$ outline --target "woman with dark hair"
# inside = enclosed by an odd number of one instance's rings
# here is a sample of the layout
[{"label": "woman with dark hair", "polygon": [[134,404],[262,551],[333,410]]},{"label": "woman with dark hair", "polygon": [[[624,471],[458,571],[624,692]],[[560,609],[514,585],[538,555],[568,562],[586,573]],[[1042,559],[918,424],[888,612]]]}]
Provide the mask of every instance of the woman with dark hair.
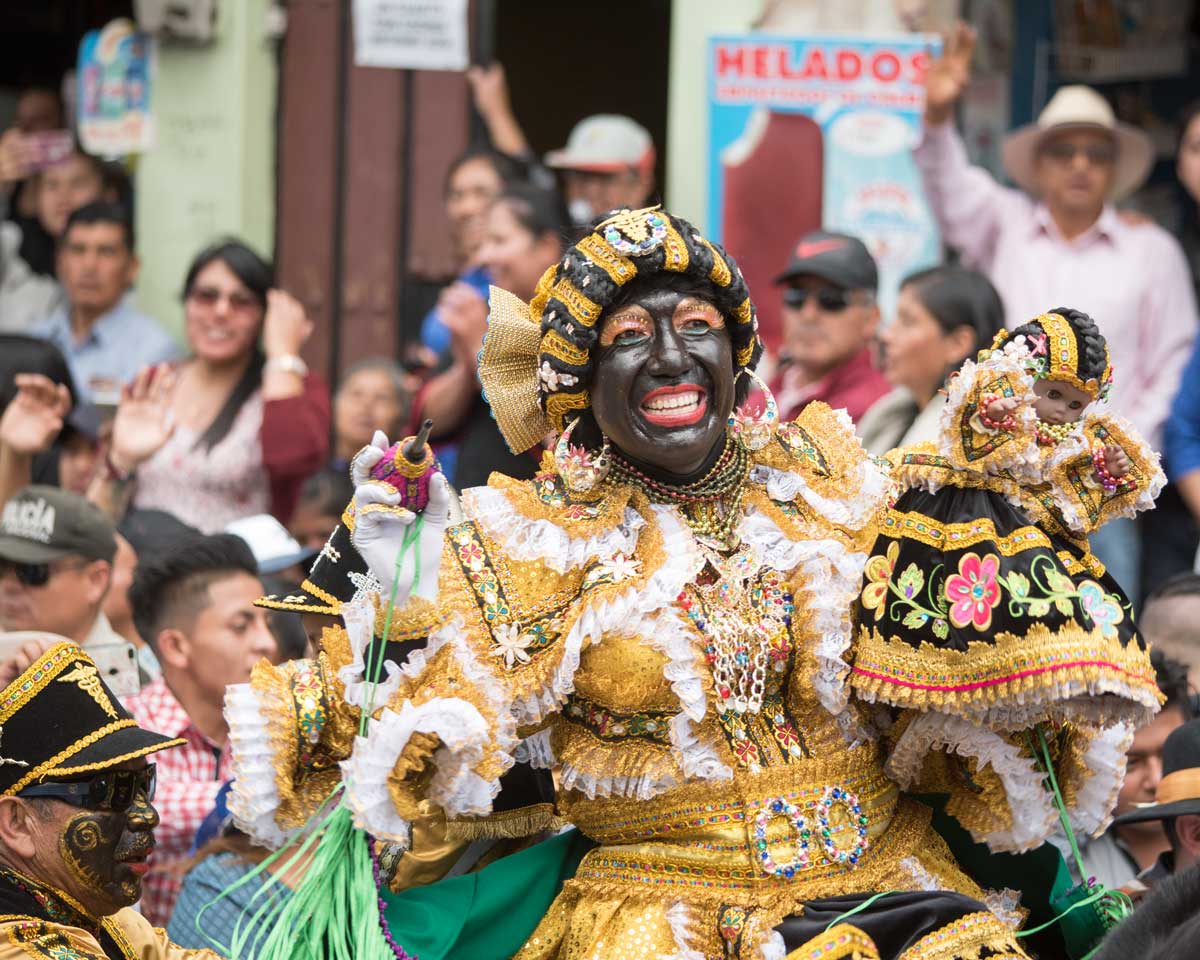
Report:
[{"label": "woman with dark hair", "polygon": [[224,240],[203,250],[190,265],[184,282],[185,334],[192,357],[175,367],[147,367],[124,389],[115,420],[106,471],[93,488],[94,498],[120,516],[129,495],[137,508],[167,510],[205,533],[219,531],[239,517],[269,512],[286,524],[305,478],[324,463],[328,446],[330,405],[327,387],[298,355],[313,328],[299,301],[274,287],[271,266],[239,240]]},{"label": "woman with dark hair", "polygon": [[967,358],[987,346],[1003,326],[1003,307],[997,292],[982,273],[956,266],[939,266],[913,273],[901,283],[895,318],[879,335],[882,351],[882,372],[895,389],[877,402],[858,423],[864,447],[872,454],[882,454],[892,448],[934,438],[943,401],[939,392],[948,374]]},{"label": "woman with dark hair", "polygon": [[[457,283],[467,284],[485,298],[490,280],[477,255],[483,242],[487,214],[492,203],[508,185],[521,177],[522,169],[518,162],[506,155],[483,147],[471,147],[454,159],[447,170],[444,186],[444,207],[459,268]],[[426,314],[421,327],[422,345],[441,357],[453,346],[451,332],[442,314],[441,301]]]},{"label": "woman with dark hair", "polygon": [[[462,282],[445,290],[439,303],[451,331],[452,364],[423,387],[414,401],[413,424],[432,417],[435,425],[435,438],[450,438],[457,450],[452,463],[443,453],[443,466],[452,482],[461,487],[483,484],[494,469],[522,478],[531,477],[538,463],[533,456],[515,456],[506,449],[479,386],[476,372],[477,360],[487,326],[488,300]],[[510,184],[490,207],[477,259],[497,284],[523,298],[532,299],[539,277],[561,257],[570,223],[558,192],[523,184]]]}]

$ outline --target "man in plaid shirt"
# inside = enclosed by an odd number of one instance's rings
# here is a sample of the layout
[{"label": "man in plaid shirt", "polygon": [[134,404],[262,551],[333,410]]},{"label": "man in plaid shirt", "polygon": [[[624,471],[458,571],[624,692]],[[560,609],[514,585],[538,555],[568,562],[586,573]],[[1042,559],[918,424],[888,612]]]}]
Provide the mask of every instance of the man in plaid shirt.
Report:
[{"label": "man in plaid shirt", "polygon": [[230,775],[230,755],[225,749],[228,731],[222,711],[226,685],[247,682],[253,665],[262,657],[275,658],[278,647],[269,629],[265,611],[252,604],[264,592],[249,547],[237,536],[225,534],[188,539],[170,552],[139,564],[129,596],[137,631],[150,644],[161,665],[163,676],[123,702],[142,728],[185,740],[185,744],[158,758],[157,807],[161,818],[151,869],[143,884],[142,913],[156,926],[166,927],[179,891],[196,830],[212,808],[219,788]]}]

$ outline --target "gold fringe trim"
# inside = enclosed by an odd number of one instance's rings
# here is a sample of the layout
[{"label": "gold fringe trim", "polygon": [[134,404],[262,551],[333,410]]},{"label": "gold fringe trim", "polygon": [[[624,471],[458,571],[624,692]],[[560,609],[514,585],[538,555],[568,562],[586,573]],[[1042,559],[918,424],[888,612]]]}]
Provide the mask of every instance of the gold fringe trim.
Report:
[{"label": "gold fringe trim", "polygon": [[566,824],[557,816],[553,803],[540,803],[529,806],[501,812],[477,819],[463,819],[447,820],[445,832],[447,839],[461,841],[515,839],[529,836],[549,830],[557,830]]},{"label": "gold fringe trim", "polygon": [[1132,641],[1123,648],[1117,639],[1104,637],[1099,626],[1089,631],[1072,621],[1055,631],[1041,623],[1033,623],[1024,635],[999,633],[992,642],[972,642],[965,651],[937,647],[925,641],[917,649],[902,640],[886,638],[873,627],[861,626],[849,682],[860,696],[902,708],[935,709],[948,713],[964,707],[990,707],[1006,702],[1028,703],[1068,680],[1092,688],[1102,680],[1115,687],[1119,695],[1151,711],[1161,701],[1148,653]]},{"label": "gold fringe trim", "polygon": [[1028,956],[1021,947],[1010,929],[991,912],[978,912],[967,915],[928,934],[901,954],[899,960],[977,960],[985,949],[992,951],[987,960],[1028,960]]}]

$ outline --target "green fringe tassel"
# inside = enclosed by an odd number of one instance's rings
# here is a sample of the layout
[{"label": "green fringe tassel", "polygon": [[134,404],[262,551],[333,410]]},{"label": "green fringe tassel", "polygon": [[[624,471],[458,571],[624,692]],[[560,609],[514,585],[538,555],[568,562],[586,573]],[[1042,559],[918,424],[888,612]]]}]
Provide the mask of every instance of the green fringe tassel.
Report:
[{"label": "green fringe tassel", "polygon": [[[281,848],[200,909],[195,920],[196,931],[220,953],[231,960],[397,960],[397,955],[382,933],[379,895],[367,834],[353,824],[353,815],[345,799],[345,784],[339,784],[319,812],[310,819],[297,839]],[[201,924],[205,911],[260,876],[263,884],[236,922],[230,944],[221,944],[210,936]],[[383,637],[388,636],[403,560],[418,541],[424,517],[419,516],[407,527],[395,565],[395,573],[387,606]],[[367,669],[368,684],[360,720],[360,736],[365,735],[383,662],[385,642],[379,641]],[[303,875],[296,888],[289,890],[280,877]],[[420,582],[417,566],[412,589]],[[262,930],[270,931],[262,941]]]}]

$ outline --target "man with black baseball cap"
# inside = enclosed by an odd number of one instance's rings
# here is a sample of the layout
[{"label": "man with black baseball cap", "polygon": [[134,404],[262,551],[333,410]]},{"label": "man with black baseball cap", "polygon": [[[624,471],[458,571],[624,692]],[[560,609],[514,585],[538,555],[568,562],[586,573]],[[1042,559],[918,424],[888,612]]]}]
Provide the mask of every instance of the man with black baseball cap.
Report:
[{"label": "man with black baseball cap", "polygon": [[61,641],[50,646],[0,692],[0,960],[27,960],[31,957],[95,960],[218,960],[212,951],[184,951],[130,907],[138,901],[154,852],[158,815],[153,805],[157,773],[148,756],[183,742],[141,728],[101,678],[97,664],[76,644]]},{"label": "man with black baseball cap", "polygon": [[862,241],[854,236],[821,230],[802,236],[785,271],[775,279],[783,289],[783,329],[782,368],[776,389],[776,398],[785,421],[794,418],[810,401],[821,400],[836,408],[845,408],[855,422],[891,388],[873,364],[870,348],[880,317],[875,297],[878,284],[877,265]]},{"label": "man with black baseball cap", "polygon": [[1165,741],[1162,752],[1162,776],[1156,790],[1154,803],[1146,804],[1115,818],[1113,827],[1149,821],[1160,821],[1171,845],[1171,850],[1160,855],[1156,863],[1139,875],[1138,882],[1146,888],[1151,888],[1166,877],[1184,870],[1200,861],[1200,719],[1194,719],[1176,728]]},{"label": "man with black baseball cap", "polygon": [[[0,628],[7,631],[41,631],[57,634],[95,652],[101,647],[119,645],[122,654],[129,645],[113,631],[101,609],[109,587],[116,546],[114,526],[97,507],[76,494],[54,487],[31,484],[5,503],[0,519]],[[13,651],[8,651],[5,662],[0,667],[0,680],[9,678],[29,661],[12,663]],[[135,691],[123,688],[118,683],[121,696]]]}]

